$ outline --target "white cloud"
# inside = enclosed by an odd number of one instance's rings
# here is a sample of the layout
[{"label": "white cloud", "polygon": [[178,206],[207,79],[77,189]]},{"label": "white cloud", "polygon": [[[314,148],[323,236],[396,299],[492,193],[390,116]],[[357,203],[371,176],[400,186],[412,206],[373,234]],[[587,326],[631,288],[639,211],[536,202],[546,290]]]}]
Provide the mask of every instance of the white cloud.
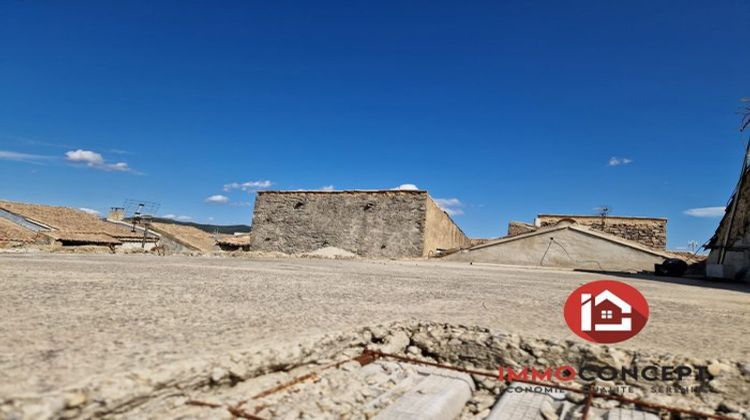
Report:
[{"label": "white cloud", "polygon": [[81,164],[91,168],[107,171],[131,172],[132,170],[126,162],[107,163],[103,156],[99,153],[89,150],[77,149],[65,153],[66,159],[69,162],[76,164]]},{"label": "white cloud", "polygon": [[[101,170],[108,171],[133,172],[129,165],[125,162],[107,163],[103,156],[99,153],[88,150],[78,149],[69,151],[65,153],[65,160],[71,163]],[[59,160],[60,158],[56,156],[48,156],[0,150],[0,160],[8,160],[36,164],[40,164],[44,161]]]},{"label": "white cloud", "polygon": [[115,171],[129,171],[131,170],[127,163],[123,162],[117,162],[119,163],[109,164],[105,165],[107,169]]},{"label": "white cloud", "polygon": [[437,205],[440,208],[448,214],[452,216],[457,216],[465,214],[461,208],[465,206],[459,199],[455,198],[435,198],[434,200]]},{"label": "white cloud", "polygon": [[437,198],[433,200],[442,208],[443,207],[450,207],[461,206],[462,204],[460,200],[456,198],[449,198],[445,199],[441,198]]},{"label": "white cloud", "polygon": [[705,207],[703,208],[696,208],[685,210],[683,213],[689,216],[707,218],[722,217],[725,212],[725,207]]},{"label": "white cloud", "polygon": [[632,159],[626,158],[611,157],[608,162],[608,166],[613,166],[626,165],[632,163],[633,161]]},{"label": "white cloud", "polygon": [[212,195],[206,198],[204,202],[220,204],[225,204],[229,202],[229,197],[222,195],[218,194],[216,195]]},{"label": "white cloud", "polygon": [[104,164],[104,159],[102,155],[93,151],[78,149],[78,150],[66,152],[66,159],[71,162],[78,163],[83,163],[89,166],[95,166]]},{"label": "white cloud", "polygon": [[234,182],[224,185],[223,190],[227,192],[238,189],[244,191],[253,191],[259,189],[270,188],[273,184],[270,180],[260,180],[258,181],[249,181],[240,183],[238,182]]},{"label": "white cloud", "polygon": [[0,150],[0,160],[5,160],[37,164],[41,161],[53,159],[53,157],[17,152]]},{"label": "white cloud", "polygon": [[397,187],[393,188],[391,189],[393,190],[419,190],[419,188],[414,184],[402,184]]},{"label": "white cloud", "polygon": [[188,221],[192,220],[192,217],[184,215],[176,216],[178,215],[173,214],[169,213],[171,214],[167,214],[160,216],[161,218],[178,220],[179,221]]},{"label": "white cloud", "polygon": [[328,185],[320,188],[321,191],[333,191],[335,190],[335,186],[333,185]]},{"label": "white cloud", "polygon": [[93,209],[82,207],[78,209],[80,210],[91,215],[95,215],[97,216],[101,214],[99,211]]}]

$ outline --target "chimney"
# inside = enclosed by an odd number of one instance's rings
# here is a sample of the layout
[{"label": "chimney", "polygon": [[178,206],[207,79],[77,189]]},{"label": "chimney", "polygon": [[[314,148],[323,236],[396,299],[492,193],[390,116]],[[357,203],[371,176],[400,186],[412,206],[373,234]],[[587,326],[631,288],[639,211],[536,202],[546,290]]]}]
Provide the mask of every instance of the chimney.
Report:
[{"label": "chimney", "polygon": [[107,220],[116,221],[123,221],[125,217],[125,212],[124,208],[116,207],[111,207],[107,217]]}]

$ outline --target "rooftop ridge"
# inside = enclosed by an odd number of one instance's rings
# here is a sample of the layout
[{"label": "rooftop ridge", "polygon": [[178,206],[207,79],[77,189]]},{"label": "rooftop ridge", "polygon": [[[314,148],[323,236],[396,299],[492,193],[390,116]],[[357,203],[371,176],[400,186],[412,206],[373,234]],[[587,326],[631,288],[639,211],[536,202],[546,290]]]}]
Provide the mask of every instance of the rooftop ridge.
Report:
[{"label": "rooftop ridge", "polygon": [[320,190],[263,190],[257,191],[258,194],[271,193],[280,193],[284,194],[301,193],[316,193],[325,194],[348,193],[419,193],[417,194],[427,193],[427,190],[404,190],[382,189],[350,189],[346,190],[334,190],[330,191]]},{"label": "rooftop ridge", "polygon": [[665,217],[655,217],[633,216],[625,216],[609,215],[605,216],[597,215],[587,215],[565,214],[538,214],[536,218],[545,217],[579,218],[594,219],[621,219],[644,220],[662,220],[666,221],[669,219]]}]

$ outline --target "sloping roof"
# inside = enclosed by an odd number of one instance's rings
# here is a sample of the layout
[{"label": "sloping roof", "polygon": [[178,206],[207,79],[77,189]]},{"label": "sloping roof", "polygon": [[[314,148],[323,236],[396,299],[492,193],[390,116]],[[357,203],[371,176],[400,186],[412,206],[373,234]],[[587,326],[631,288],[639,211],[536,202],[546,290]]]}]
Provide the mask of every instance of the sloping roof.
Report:
[{"label": "sloping roof", "polygon": [[12,222],[3,218],[0,218],[0,242],[8,242],[12,241],[23,242],[33,242],[37,237],[37,233],[29,229],[23,228]]},{"label": "sloping roof", "polygon": [[224,236],[217,238],[217,243],[221,245],[236,246],[246,246],[250,245],[251,239],[251,235],[237,235],[233,236]]},{"label": "sloping roof", "polygon": [[95,216],[79,210],[63,207],[5,201],[0,201],[0,208],[47,227],[52,231],[106,234],[112,237],[126,239],[141,238],[142,234],[138,232],[133,232],[125,226],[106,222]]},{"label": "sloping roof", "polygon": [[597,230],[591,229],[581,225],[569,223],[563,223],[557,225],[541,228],[535,231],[514,236],[502,238],[497,240],[488,242],[468,249],[471,250],[479,249],[502,244],[552,232],[568,229],[572,230],[604,240],[664,258],[674,258],[674,255],[647,247],[637,242],[621,238],[621,237],[602,232]]},{"label": "sloping roof", "polygon": [[122,243],[122,242],[106,234],[100,233],[72,232],[58,231],[52,231],[43,233],[59,241],[72,243],[89,244],[95,244],[118,245]]},{"label": "sloping roof", "polygon": [[151,229],[158,233],[165,234],[183,244],[201,251],[208,252],[214,250],[216,242],[211,234],[191,226],[175,224],[152,222]]}]

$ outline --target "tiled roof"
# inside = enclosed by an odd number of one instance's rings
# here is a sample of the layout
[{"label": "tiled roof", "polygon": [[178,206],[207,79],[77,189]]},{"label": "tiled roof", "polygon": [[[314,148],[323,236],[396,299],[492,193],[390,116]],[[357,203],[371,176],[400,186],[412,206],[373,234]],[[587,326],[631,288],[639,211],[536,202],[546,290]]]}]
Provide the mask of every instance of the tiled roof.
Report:
[{"label": "tiled roof", "polygon": [[29,229],[23,228],[12,222],[3,218],[0,218],[0,242],[7,242],[11,241],[24,242],[33,242],[37,237],[37,233]]},{"label": "tiled roof", "polygon": [[182,243],[201,251],[208,252],[214,250],[216,242],[211,234],[192,226],[166,223],[157,223],[155,222],[151,224],[151,229],[158,233],[165,234],[172,237]]},{"label": "tiled roof", "polygon": [[84,233],[106,234],[112,237],[125,239],[142,237],[141,232],[132,232],[128,227],[104,221],[95,216],[79,210],[63,207],[4,201],[0,201],[0,208],[29,220],[48,227],[53,231]]},{"label": "tiled roof", "polygon": [[250,235],[239,235],[235,236],[223,236],[217,239],[217,243],[222,245],[237,246],[245,246],[250,245],[251,237]]}]

